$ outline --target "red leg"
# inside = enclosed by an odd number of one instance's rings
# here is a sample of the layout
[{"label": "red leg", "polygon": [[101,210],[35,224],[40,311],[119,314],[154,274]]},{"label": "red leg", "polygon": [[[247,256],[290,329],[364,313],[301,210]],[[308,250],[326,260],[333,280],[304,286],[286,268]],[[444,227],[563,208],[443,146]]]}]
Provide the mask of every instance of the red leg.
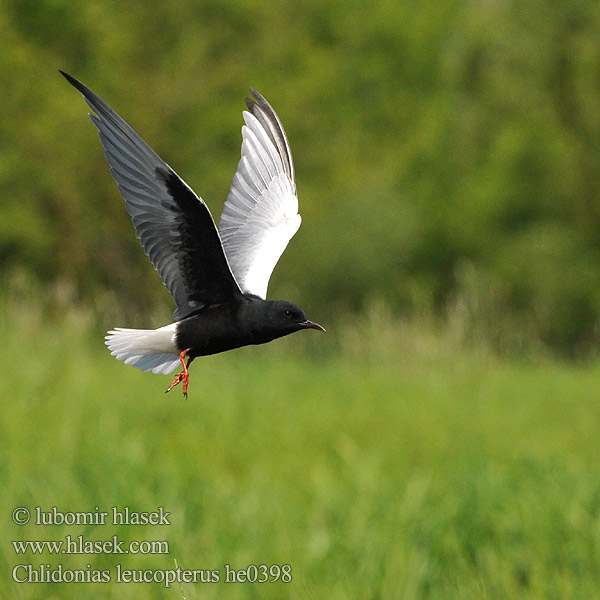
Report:
[{"label": "red leg", "polygon": [[184,374],[182,390],[185,398],[187,399],[187,393],[189,382],[189,374],[188,370],[189,366],[193,359],[193,357],[188,357],[187,364],[186,366],[183,359],[187,353],[187,350],[180,354],[180,357],[184,371],[183,372]]},{"label": "red leg", "polygon": [[185,360],[188,350],[186,349],[180,353],[179,357],[182,365],[183,371],[178,374],[165,392],[166,393],[168,392],[181,382],[183,381],[182,391],[185,398],[187,399],[187,393],[189,382],[189,375],[188,368],[193,358],[188,356],[188,361],[186,366]]}]

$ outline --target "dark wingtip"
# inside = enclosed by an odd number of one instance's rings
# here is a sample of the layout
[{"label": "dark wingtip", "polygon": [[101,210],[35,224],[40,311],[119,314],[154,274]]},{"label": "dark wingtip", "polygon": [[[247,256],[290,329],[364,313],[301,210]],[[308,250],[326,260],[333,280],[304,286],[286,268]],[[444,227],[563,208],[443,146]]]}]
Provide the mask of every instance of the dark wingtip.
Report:
[{"label": "dark wingtip", "polygon": [[254,88],[250,85],[250,92],[254,98],[250,98],[246,97],[245,101],[248,108],[252,110],[254,106],[259,105],[266,102],[263,96]]},{"label": "dark wingtip", "polygon": [[[247,104],[248,109],[252,111],[253,107],[256,105],[256,101],[252,98],[246,97],[245,100],[246,106]],[[252,95],[256,98],[256,90],[252,87],[250,85],[250,91]]]},{"label": "dark wingtip", "polygon": [[71,83],[75,82],[76,80],[72,76],[65,72],[59,69],[58,72],[64,77]]},{"label": "dark wingtip", "polygon": [[67,73],[59,69],[59,73],[64,76],[66,80],[83,94],[89,91],[86,86],[81,82]]}]

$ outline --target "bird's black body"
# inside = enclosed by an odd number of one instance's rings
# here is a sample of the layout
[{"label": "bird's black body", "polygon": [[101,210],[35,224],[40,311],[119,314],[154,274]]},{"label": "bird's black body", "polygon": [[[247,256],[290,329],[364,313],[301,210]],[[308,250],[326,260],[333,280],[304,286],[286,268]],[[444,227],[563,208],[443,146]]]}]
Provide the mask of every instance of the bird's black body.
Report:
[{"label": "bird's black body", "polygon": [[180,350],[188,349],[187,356],[191,358],[218,353],[248,345],[262,344],[306,328],[310,328],[322,330],[322,327],[308,320],[301,309],[293,304],[285,301],[266,301],[257,297],[242,295],[233,301],[207,306],[195,314],[179,322],[177,327],[176,342]]},{"label": "bird's black body", "polygon": [[207,206],[122,118],[91,90],[74,78],[61,72],[81,94],[94,113],[90,117],[98,130],[107,161],[132,220],[138,239],[176,303],[175,322],[155,330],[117,329],[108,332],[106,343],[117,358],[146,371],[168,374],[181,363],[183,370],[168,389],[183,381],[183,393],[187,394],[189,364],[195,357],[218,353],[247,345],[262,344],[302,329],[325,330],[321,326],[307,319],[303,311],[289,302],[265,300],[268,281],[277,260],[300,225],[294,170],[290,147],[282,125],[274,110],[259,93],[252,89],[253,99],[245,99],[250,112],[244,112],[245,125],[242,129],[242,153],[222,215],[218,230]]}]

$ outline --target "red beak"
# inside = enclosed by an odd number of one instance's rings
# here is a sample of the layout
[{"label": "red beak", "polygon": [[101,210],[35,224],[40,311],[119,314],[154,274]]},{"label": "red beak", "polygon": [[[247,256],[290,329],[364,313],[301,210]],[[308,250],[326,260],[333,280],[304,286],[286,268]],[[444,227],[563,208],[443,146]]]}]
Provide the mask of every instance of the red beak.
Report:
[{"label": "red beak", "polygon": [[301,324],[305,328],[309,328],[325,332],[327,330],[326,329],[317,323],[309,320],[307,320]]}]

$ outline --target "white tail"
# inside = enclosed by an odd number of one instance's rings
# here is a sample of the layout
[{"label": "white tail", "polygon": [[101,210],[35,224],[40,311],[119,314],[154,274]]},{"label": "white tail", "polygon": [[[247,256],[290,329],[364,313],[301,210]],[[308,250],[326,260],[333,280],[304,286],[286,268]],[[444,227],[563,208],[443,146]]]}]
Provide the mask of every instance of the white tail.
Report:
[{"label": "white tail", "polygon": [[166,374],[170,373],[180,365],[179,351],[175,344],[176,328],[176,322],[155,330],[148,330],[117,328],[108,332],[105,341],[112,354],[119,360],[123,360],[127,364],[139,368],[143,371]]}]

